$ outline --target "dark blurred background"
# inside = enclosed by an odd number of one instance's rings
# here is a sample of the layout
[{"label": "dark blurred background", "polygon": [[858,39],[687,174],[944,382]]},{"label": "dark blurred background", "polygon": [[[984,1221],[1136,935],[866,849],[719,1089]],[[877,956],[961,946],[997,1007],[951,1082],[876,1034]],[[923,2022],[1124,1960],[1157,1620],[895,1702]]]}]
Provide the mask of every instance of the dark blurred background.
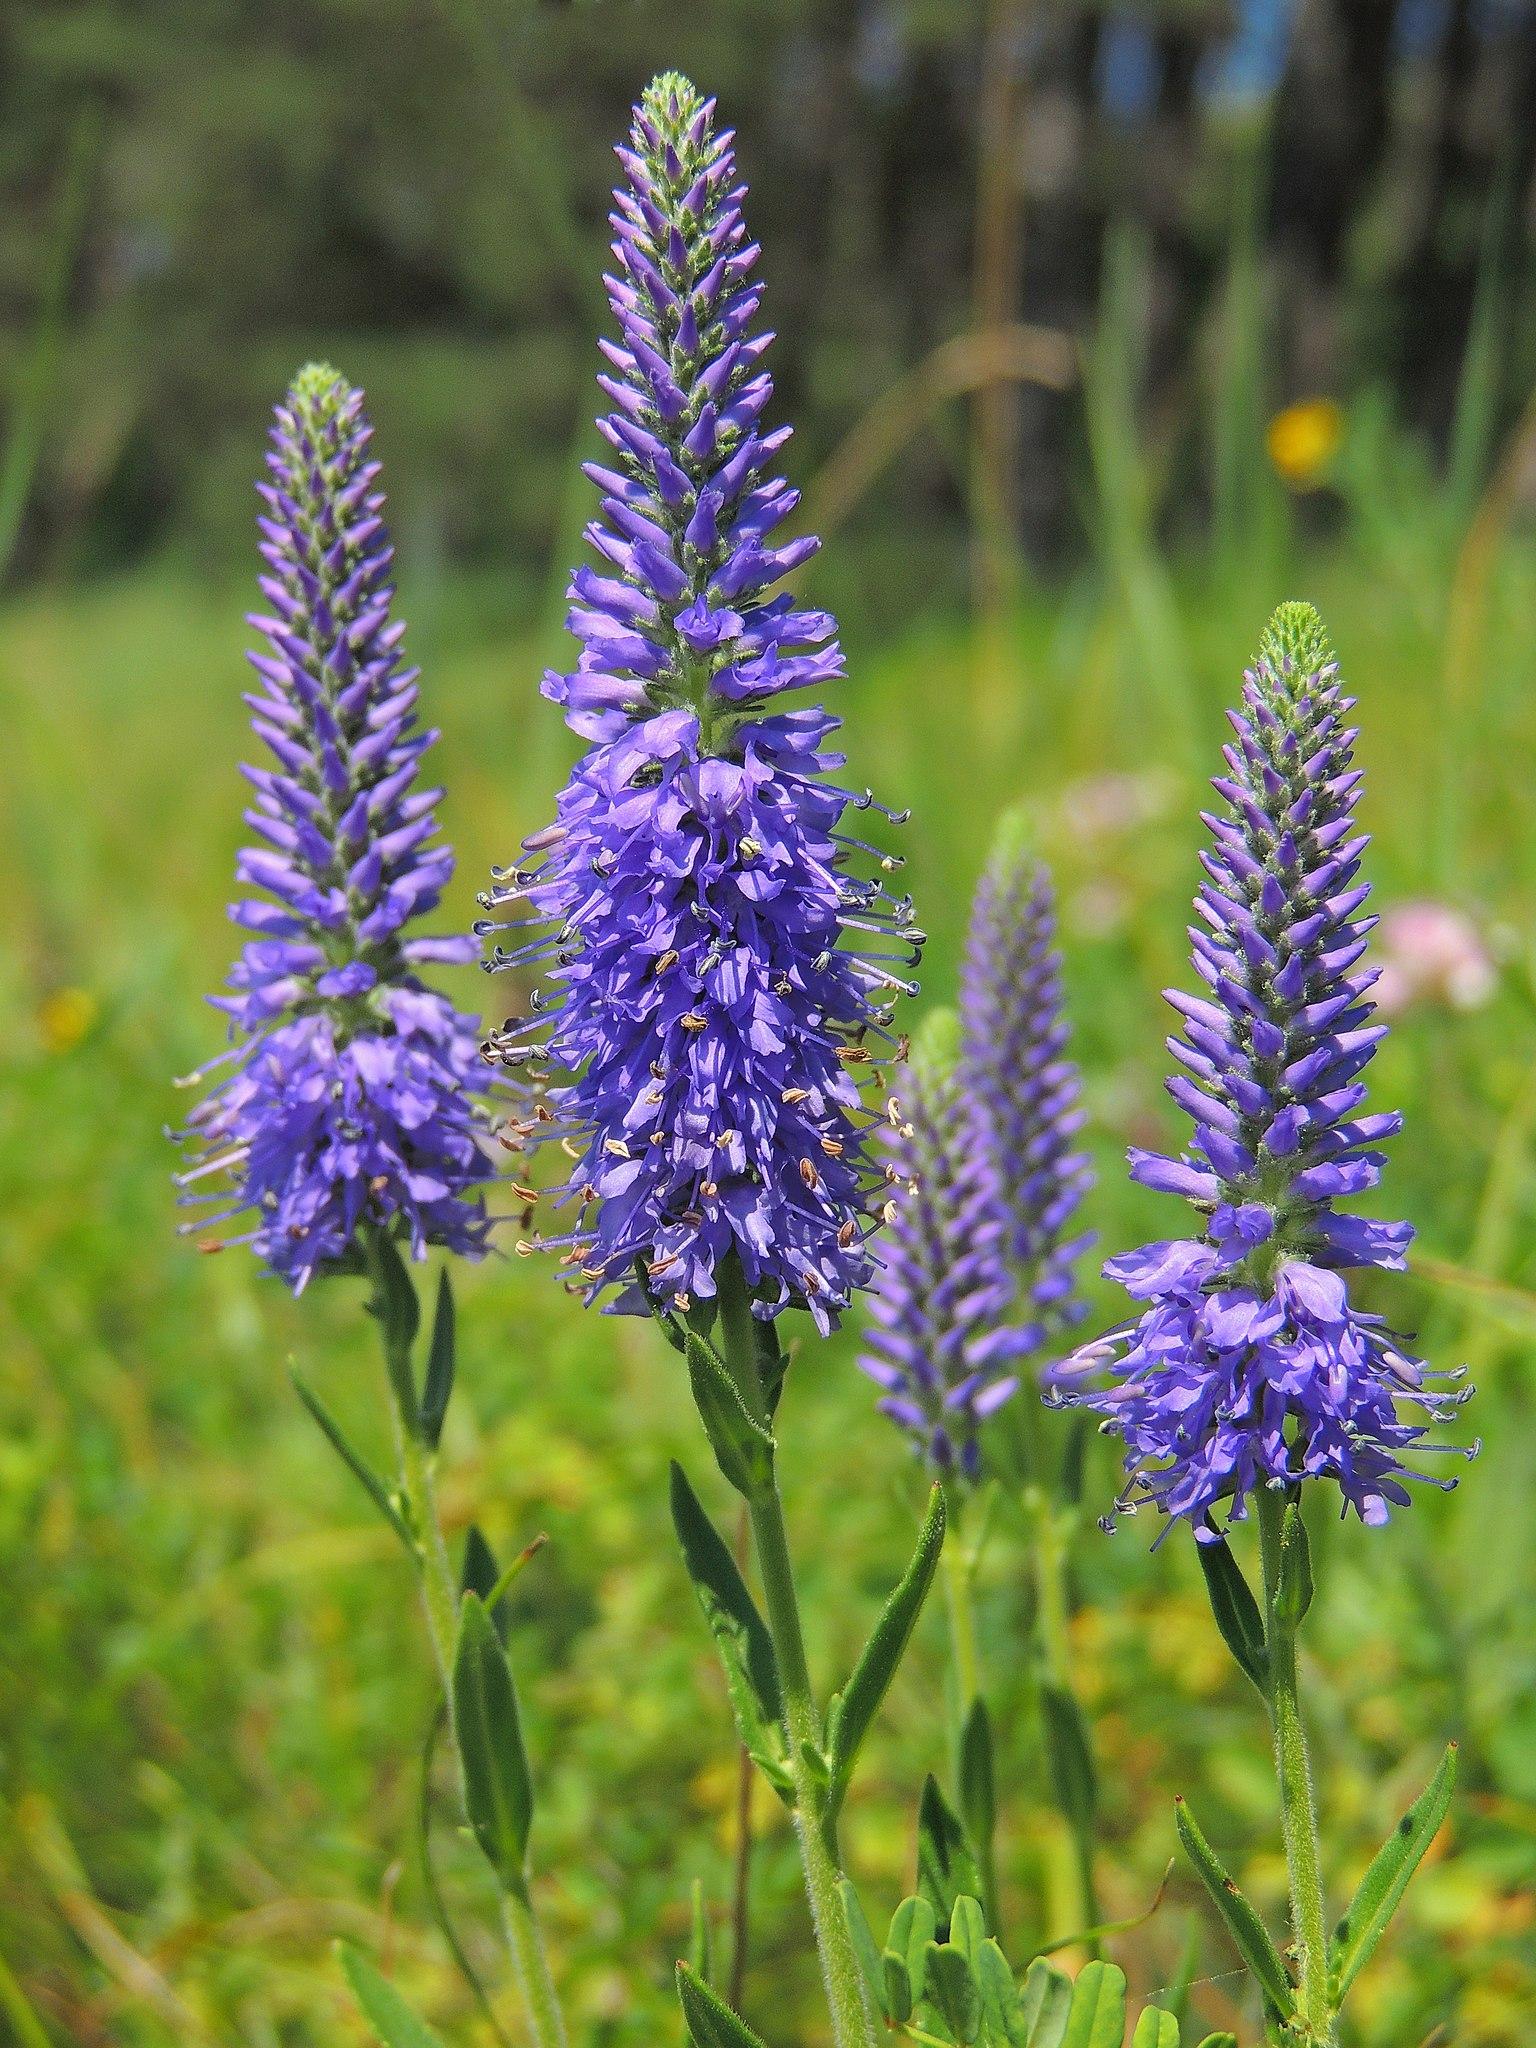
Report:
[{"label": "dark blurred background", "polygon": [[[684,8],[542,0],[7,1],[0,23],[0,395],[14,415],[1,530],[15,576],[115,568],[171,546],[216,561],[245,542],[253,424],[298,361],[322,349],[370,388],[398,465],[410,464],[412,545],[526,577],[568,528],[569,450],[588,422],[609,145],[660,49],[718,93],[738,128],[776,325],[778,384],[812,474],[872,409],[883,483],[862,541],[922,555],[930,588],[1006,577],[1014,547],[1042,567],[1082,557],[1099,516],[1074,348],[1098,352],[1099,385],[1129,378],[1154,518],[1163,533],[1236,532],[1265,480],[1255,435],[1296,399],[1367,401],[1356,437],[1392,429],[1420,437],[1465,493],[1536,371],[1529,248],[1536,144],[1536,9],[1522,0],[1184,0],[1138,7],[1004,0],[757,0]],[[1048,332],[991,350],[953,345],[1025,321]],[[831,483],[862,496],[870,448]]]}]

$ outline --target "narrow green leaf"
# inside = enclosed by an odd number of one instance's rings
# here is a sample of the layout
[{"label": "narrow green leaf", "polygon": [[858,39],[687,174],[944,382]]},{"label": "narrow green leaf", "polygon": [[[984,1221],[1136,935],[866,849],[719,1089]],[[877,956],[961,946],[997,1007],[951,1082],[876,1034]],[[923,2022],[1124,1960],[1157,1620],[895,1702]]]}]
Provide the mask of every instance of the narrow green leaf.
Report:
[{"label": "narrow green leaf", "polygon": [[772,1482],[775,1439],[750,1415],[737,1386],[718,1353],[693,1330],[686,1332],[686,1357],[694,1399],[707,1436],[723,1475],[734,1488],[748,1498]]},{"label": "narrow green leaf", "polygon": [[753,1318],[757,1367],[765,1411],[771,1422],[776,1413],[790,1357],[781,1344],[776,1320]]},{"label": "narrow green leaf", "polygon": [[981,1999],[968,1959],[957,1947],[930,1942],[925,1952],[928,1996],[938,2007],[955,2041],[962,2044],[975,2043],[981,2027]]},{"label": "narrow green leaf", "polygon": [[1026,2033],[1022,2004],[1012,1970],[996,1939],[988,1937],[972,1960],[981,1999],[984,2027],[999,2045],[1006,2043],[1009,2048],[1024,2048]]},{"label": "narrow green leaf", "polygon": [[1037,1957],[1028,1967],[1021,1996],[1021,2002],[1026,2048],[1061,2048],[1070,2016],[1073,1986],[1070,1977],[1043,1959]]},{"label": "narrow green leaf", "polygon": [[964,1893],[974,1897],[982,1890],[976,1856],[962,1826],[930,1773],[924,1783],[918,1814],[918,1892],[932,1907],[939,1932],[947,1936],[950,1918],[957,1897]]},{"label": "narrow green leaf", "polygon": [[1121,2048],[1125,2030],[1127,1981],[1124,1973],[1117,1965],[1095,1960],[1085,1965],[1074,1984],[1069,2017],[1061,2048]]},{"label": "narrow green leaf", "polygon": [[713,1978],[711,1932],[705,1906],[702,1881],[696,1878],[692,1882],[690,1903],[691,1909],[690,1940],[688,1963],[695,1975],[707,1985]]},{"label": "narrow green leaf", "polygon": [[1337,1926],[1330,1945],[1329,1968],[1335,1983],[1334,2003],[1340,2003],[1377,1946],[1402,1897],[1413,1874],[1445,1819],[1454,1789],[1458,1755],[1455,1743],[1449,1745],[1428,1788],[1408,1809],[1367,1870],[1346,1913]]},{"label": "narrow green leaf", "polygon": [[416,1546],[409,1530],[382,1480],[350,1442],[324,1403],[297,1370],[291,1368],[290,1375],[296,1393],[332,1447],[364,1489],[370,1499],[412,1555],[416,1555]]},{"label": "narrow green leaf", "polygon": [[1294,1988],[1261,1918],[1220,1863],[1183,1800],[1176,1801],[1176,1822],[1181,1841],[1213,1900],[1245,1962],[1257,1980],[1267,2000],[1286,2021],[1294,2011]]},{"label": "narrow green leaf", "polygon": [[372,1254],[383,1297],[376,1305],[389,1338],[408,1352],[418,1334],[420,1318],[419,1302],[414,1284],[394,1238],[381,1229],[373,1233]]},{"label": "narrow green leaf", "polygon": [[460,1754],[466,1811],[478,1843],[503,1884],[522,1881],[533,1812],[533,1790],[510,1661],[479,1595],[469,1591],[463,1596],[452,1677],[455,1732]]},{"label": "narrow green leaf", "polygon": [[1148,2006],[1142,2011],[1132,2036],[1131,2048],[1180,2048],[1180,2030],[1178,2021],[1174,2014],[1157,2007]]},{"label": "narrow green leaf", "polygon": [[335,1947],[353,1993],[362,2012],[383,2048],[442,2048],[441,2038],[416,2015],[393,1985],[351,1944],[341,1940]]},{"label": "narrow green leaf", "polygon": [[995,1783],[993,1746],[989,1714],[984,1700],[978,1696],[973,1702],[961,1733],[959,1763],[959,1809],[964,1826],[982,1854],[983,1862],[995,1830]]},{"label": "narrow green leaf", "polygon": [[1266,1691],[1268,1672],[1263,1619],[1256,1599],[1224,1538],[1208,1541],[1202,1539],[1195,1546],[1217,1628],[1242,1671],[1261,1692]]},{"label": "narrow green leaf", "polygon": [[1045,1740],[1055,1796],[1063,1814],[1076,1832],[1087,1836],[1093,1829],[1097,1805],[1096,1775],[1079,1704],[1070,1689],[1045,1682],[1040,1690]]},{"label": "narrow green leaf", "polygon": [[670,1497],[672,1517],[685,1564],[724,1668],[729,1698],[742,1744],[755,1756],[777,1762],[782,1773],[781,1691],[772,1639],[730,1551],[718,1533],[679,1464],[671,1465]]},{"label": "narrow green leaf", "polygon": [[760,2038],[684,1961],[676,1965],[676,1981],[680,2002],[694,2048],[764,2048]]},{"label": "narrow green leaf", "polygon": [[883,1974],[881,1950],[876,1942],[855,1888],[846,1877],[838,1883],[839,1895],[852,1946],[862,1974],[877,2001],[883,2001]]},{"label": "narrow green leaf", "polygon": [[935,1482],[914,1554],[901,1580],[890,1595],[843,1691],[827,1733],[832,1775],[831,1807],[834,1815],[845,1796],[856,1756],[904,1653],[936,1571],[944,1538],[947,1509],[942,1486]]},{"label": "narrow green leaf", "polygon": [[1314,1588],[1309,1541],[1299,1505],[1292,1500],[1285,1509],[1282,1525],[1274,1605],[1278,1616],[1293,1630],[1300,1625],[1312,1603]]},{"label": "narrow green leaf", "polygon": [[888,1978],[892,1962],[898,1964],[909,1994],[908,2017],[913,2006],[924,1996],[926,1985],[926,1950],[937,1931],[937,1917],[930,1901],[920,1896],[913,1896],[901,1901],[892,1917],[886,1940],[885,1965]]},{"label": "narrow green leaf", "polygon": [[437,1449],[455,1378],[456,1338],[456,1316],[449,1274],[446,1265],[440,1272],[426,1372],[419,1408],[422,1434],[429,1447]]}]

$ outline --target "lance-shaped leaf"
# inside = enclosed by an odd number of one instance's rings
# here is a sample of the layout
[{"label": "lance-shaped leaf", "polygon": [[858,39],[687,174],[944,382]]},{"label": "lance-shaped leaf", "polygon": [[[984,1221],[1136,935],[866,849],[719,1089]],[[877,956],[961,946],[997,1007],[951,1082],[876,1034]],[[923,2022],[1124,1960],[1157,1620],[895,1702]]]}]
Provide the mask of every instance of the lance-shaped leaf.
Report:
[{"label": "lance-shaped leaf", "polygon": [[782,1794],[793,1788],[783,1761],[781,1686],[771,1637],[731,1553],[677,1462],[672,1463],[670,1486],[671,1511],[684,1562],[721,1659],[729,1697],[741,1742]]},{"label": "lance-shaped leaf", "polygon": [[691,1330],[686,1333],[686,1357],[694,1399],[707,1436],[722,1473],[734,1488],[749,1498],[772,1483],[775,1440],[750,1413],[723,1360],[711,1345]]},{"label": "lance-shaped leaf", "polygon": [[981,1889],[977,1859],[961,1822],[945,1800],[932,1774],[925,1779],[918,1814],[918,1892],[932,1907],[940,1933],[947,1937],[951,1915],[957,1898],[963,1894],[975,1897]]},{"label": "lance-shaped leaf", "polygon": [[906,2021],[927,1990],[927,1952],[937,1930],[937,1917],[933,1907],[925,1897],[915,1896],[902,1900],[892,1918],[882,1959],[883,1994],[881,2002],[889,2017],[899,2022]]},{"label": "lance-shaped leaf", "polygon": [[1299,1505],[1293,1501],[1286,1506],[1282,1524],[1274,1603],[1276,1615],[1291,1629],[1299,1627],[1311,1605],[1315,1593],[1309,1541]]},{"label": "lance-shaped leaf", "polygon": [[680,1961],[676,1967],[677,1990],[693,2048],[764,2048],[761,2039],[693,1970],[688,1963]]},{"label": "lance-shaped leaf", "polygon": [[507,1654],[479,1595],[469,1591],[463,1596],[452,1676],[454,1728],[461,1761],[466,1812],[479,1845],[505,1886],[523,1882],[533,1810],[532,1778],[523,1738],[514,1680]]},{"label": "lance-shaped leaf", "polygon": [[985,1702],[978,1696],[972,1703],[961,1733],[958,1792],[961,1818],[984,1863],[995,1831],[995,1777],[990,1719]]},{"label": "lance-shaped leaf", "polygon": [[337,1953],[360,2009],[383,2048],[442,2048],[440,2037],[418,2017],[395,1988],[351,1943],[337,1942]]},{"label": "lance-shaped leaf", "polygon": [[1044,1731],[1052,1781],[1058,1805],[1075,1832],[1084,1837],[1092,1832],[1097,1805],[1096,1775],[1079,1704],[1070,1689],[1046,1682],[1040,1692]]},{"label": "lance-shaped leaf", "polygon": [[1194,1547],[1205,1579],[1212,1612],[1220,1634],[1241,1669],[1261,1693],[1267,1691],[1268,1665],[1263,1619],[1256,1599],[1225,1538],[1206,1541],[1204,1534]]},{"label": "lance-shaped leaf", "polygon": [[1294,1988],[1260,1916],[1223,1867],[1181,1797],[1176,1803],[1176,1822],[1181,1841],[1212,1898],[1239,1951],[1263,1991],[1266,2000],[1284,2020],[1289,2020],[1294,2010]]},{"label": "lance-shaped leaf", "polygon": [[971,2044],[977,2040],[982,2023],[980,1994],[967,1957],[953,1945],[930,1942],[925,1952],[928,1996],[937,2006],[956,2044]]},{"label": "lance-shaped leaf", "polygon": [[383,1323],[388,1340],[408,1353],[418,1333],[420,1317],[419,1303],[414,1284],[393,1237],[380,1230],[373,1237],[373,1254],[381,1294],[372,1305]]},{"label": "lance-shaped leaf", "polygon": [[1124,1972],[1115,1965],[1096,1960],[1087,1963],[1074,1983],[1067,2027],[1062,2039],[1062,2048],[1121,2048],[1125,2029],[1127,1981]]},{"label": "lance-shaped leaf", "polygon": [[914,1554],[904,1575],[887,1600],[841,1697],[834,1702],[828,1718],[827,1742],[831,1779],[829,1808],[834,1817],[845,1795],[857,1754],[902,1657],[937,1569],[945,1533],[946,1507],[942,1486],[935,1483]]},{"label": "lance-shaped leaf", "polygon": [[839,1880],[838,1891],[851,1943],[862,1974],[872,1994],[883,2009],[884,1987],[881,1951],[874,1937],[855,1888],[847,1878]]},{"label": "lance-shaped leaf", "polygon": [[1399,1904],[1413,1874],[1445,1819],[1454,1789],[1458,1747],[1449,1745],[1429,1786],[1407,1811],[1367,1870],[1345,1916],[1340,1920],[1330,1944],[1329,1967],[1335,2006],[1339,2004],[1374,1951]]},{"label": "lance-shaped leaf", "polygon": [[296,1393],[332,1447],[364,1489],[370,1499],[412,1555],[416,1554],[415,1542],[384,1482],[351,1443],[329,1410],[303,1377],[294,1369],[290,1375]]},{"label": "lance-shaped leaf", "polygon": [[426,1372],[419,1405],[421,1433],[430,1448],[437,1449],[455,1378],[456,1340],[456,1316],[450,1280],[446,1266],[440,1272]]},{"label": "lance-shaped leaf", "polygon": [[1027,2048],[1061,2048],[1070,2016],[1073,1991],[1072,1979],[1041,1957],[1029,1964],[1020,1999]]},{"label": "lance-shaped leaf", "polygon": [[688,1965],[702,1983],[709,1984],[713,1976],[711,1931],[705,1905],[702,1881],[695,1878],[691,1886],[690,1905],[690,1935]]},{"label": "lance-shaped leaf", "polygon": [[500,1638],[505,1645],[508,1638],[508,1621],[505,1604],[499,1601],[492,1605],[492,1598],[501,1576],[496,1557],[478,1524],[472,1523],[467,1530],[461,1570],[461,1592],[474,1592],[486,1606]]},{"label": "lance-shaped leaf", "polygon": [[1174,2014],[1160,2008],[1149,2006],[1142,2011],[1132,2036],[1131,2048],[1180,2048],[1180,2029],[1178,2020]]}]

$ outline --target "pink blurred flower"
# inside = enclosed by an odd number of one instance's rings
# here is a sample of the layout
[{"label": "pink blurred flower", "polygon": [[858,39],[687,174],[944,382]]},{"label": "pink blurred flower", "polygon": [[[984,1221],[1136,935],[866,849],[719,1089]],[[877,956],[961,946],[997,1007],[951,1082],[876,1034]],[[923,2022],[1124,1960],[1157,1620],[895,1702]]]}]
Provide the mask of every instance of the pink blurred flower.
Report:
[{"label": "pink blurred flower", "polygon": [[1382,971],[1373,995],[1383,1014],[1397,1015],[1416,1003],[1429,1002],[1465,1012],[1483,1007],[1492,999],[1497,983],[1496,967],[1481,934],[1466,915],[1450,905],[1425,898],[1384,912],[1376,939]]}]

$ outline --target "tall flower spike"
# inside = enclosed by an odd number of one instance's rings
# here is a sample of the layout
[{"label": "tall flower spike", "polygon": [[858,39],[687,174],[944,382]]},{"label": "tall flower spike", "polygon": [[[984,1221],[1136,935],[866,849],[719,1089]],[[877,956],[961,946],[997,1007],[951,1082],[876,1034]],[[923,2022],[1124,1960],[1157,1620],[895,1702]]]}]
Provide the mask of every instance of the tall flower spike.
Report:
[{"label": "tall flower spike", "polygon": [[993,1152],[982,1126],[982,1109],[958,1066],[959,1030],[953,1013],[940,1012],[925,1029],[917,1054],[899,1079],[899,1112],[884,1140],[897,1182],[892,1214],[870,1303],[871,1321],[860,1366],[884,1391],[879,1408],[911,1434],[940,1470],[958,1469],[972,1480],[981,1472],[980,1427],[1019,1387],[1012,1366],[1038,1342],[1038,1332],[1011,1320],[1016,1290],[1006,1262],[1007,1218]]},{"label": "tall flower spike", "polygon": [[1044,864],[1029,857],[1016,822],[1006,823],[976,890],[962,971],[960,1006],[962,1075],[977,1108],[976,1127],[992,1156],[1006,1219],[1005,1256],[1028,1311],[1029,1350],[1037,1350],[1082,1319],[1087,1307],[1075,1285],[1076,1262],[1094,1241],[1092,1232],[1067,1233],[1093,1179],[1089,1160],[1074,1145],[1083,1122],[1078,1071],[1066,1054],[1069,1037],[1063,1002],[1051,880]]},{"label": "tall flower spike", "polygon": [[[1194,1124],[1193,1144],[1179,1159],[1133,1149],[1131,1175],[1144,1186],[1186,1197],[1205,1221],[1200,1236],[1150,1244],[1105,1266],[1145,1310],[1056,1370],[1058,1393],[1097,1411],[1127,1442],[1127,1507],[1144,1496],[1209,1540],[1216,1506],[1242,1520],[1253,1488],[1326,1478],[1368,1524],[1409,1503],[1407,1455],[1442,1450],[1403,1409],[1440,1421],[1467,1396],[1444,1391],[1384,1322],[1351,1303],[1345,1270],[1403,1266],[1411,1226],[1367,1219],[1338,1206],[1377,1184],[1385,1156],[1375,1147],[1401,1127],[1397,1113],[1364,1114],[1363,1072],[1383,1034],[1367,997],[1376,973],[1360,968],[1371,924],[1359,866],[1368,842],[1353,817],[1361,782],[1335,660],[1316,612],[1294,603],[1276,612],[1246,683],[1216,790],[1224,810],[1203,815],[1213,838],[1190,939],[1206,995],[1167,994],[1183,1025],[1168,1046],[1183,1070],[1167,1087]],[[1113,1384],[1090,1392],[1091,1380],[1107,1369]]]},{"label": "tall flower spike", "polygon": [[[637,110],[612,217],[616,271],[605,280],[619,338],[603,344],[612,466],[590,465],[603,510],[587,536],[606,568],[575,571],[568,624],[583,648],[574,672],[547,675],[542,688],[591,746],[559,799],[557,822],[527,842],[528,861],[482,899],[489,910],[522,904],[525,912],[479,929],[520,934],[486,961],[494,969],[552,958],[559,1003],[492,1036],[491,1058],[552,1073],[550,1096],[524,1134],[559,1137],[576,1164],[562,1192],[575,1217],[556,1245],[591,1297],[618,1283],[626,1312],[713,1297],[722,1260],[739,1257],[759,1316],[805,1305],[825,1328],[872,1270],[865,1238],[882,1205],[859,1090],[921,942],[909,906],[851,868],[872,850],[843,830],[846,811],[873,803],[827,779],[843,759],[826,747],[839,722],[817,706],[784,707],[785,693],[832,683],[844,673],[833,619],[772,590],[817,544],[771,538],[798,498],[772,470],[790,430],[761,428],[772,382],[760,362],[771,336],[754,330],[759,303],[729,134],[715,132],[713,104],[675,74],[654,82]],[[839,943],[849,931],[875,939],[864,955]]]},{"label": "tall flower spike", "polygon": [[249,657],[261,683],[246,699],[271,763],[243,770],[256,795],[245,817],[260,843],[240,855],[237,878],[257,892],[231,906],[231,919],[250,934],[215,1006],[228,1012],[235,1044],[215,1065],[231,1069],[188,1121],[201,1157],[177,1181],[188,1203],[214,1211],[183,1227],[196,1232],[235,1215],[250,1218],[242,1237],[297,1292],[318,1271],[346,1263],[364,1222],[398,1226],[418,1257],[430,1243],[473,1256],[484,1249],[487,1228],[482,1189],[491,1172],[476,1095],[485,1088],[475,1023],[418,980],[418,967],[476,958],[475,938],[406,936],[412,921],[435,907],[453,870],[452,852],[436,839],[438,789],[417,787],[421,759],[437,735],[416,726],[417,672],[401,662],[402,623],[391,621],[392,558],[361,394],[326,366],[307,367],[276,411],[259,527],[267,614],[250,617],[268,648]]}]

